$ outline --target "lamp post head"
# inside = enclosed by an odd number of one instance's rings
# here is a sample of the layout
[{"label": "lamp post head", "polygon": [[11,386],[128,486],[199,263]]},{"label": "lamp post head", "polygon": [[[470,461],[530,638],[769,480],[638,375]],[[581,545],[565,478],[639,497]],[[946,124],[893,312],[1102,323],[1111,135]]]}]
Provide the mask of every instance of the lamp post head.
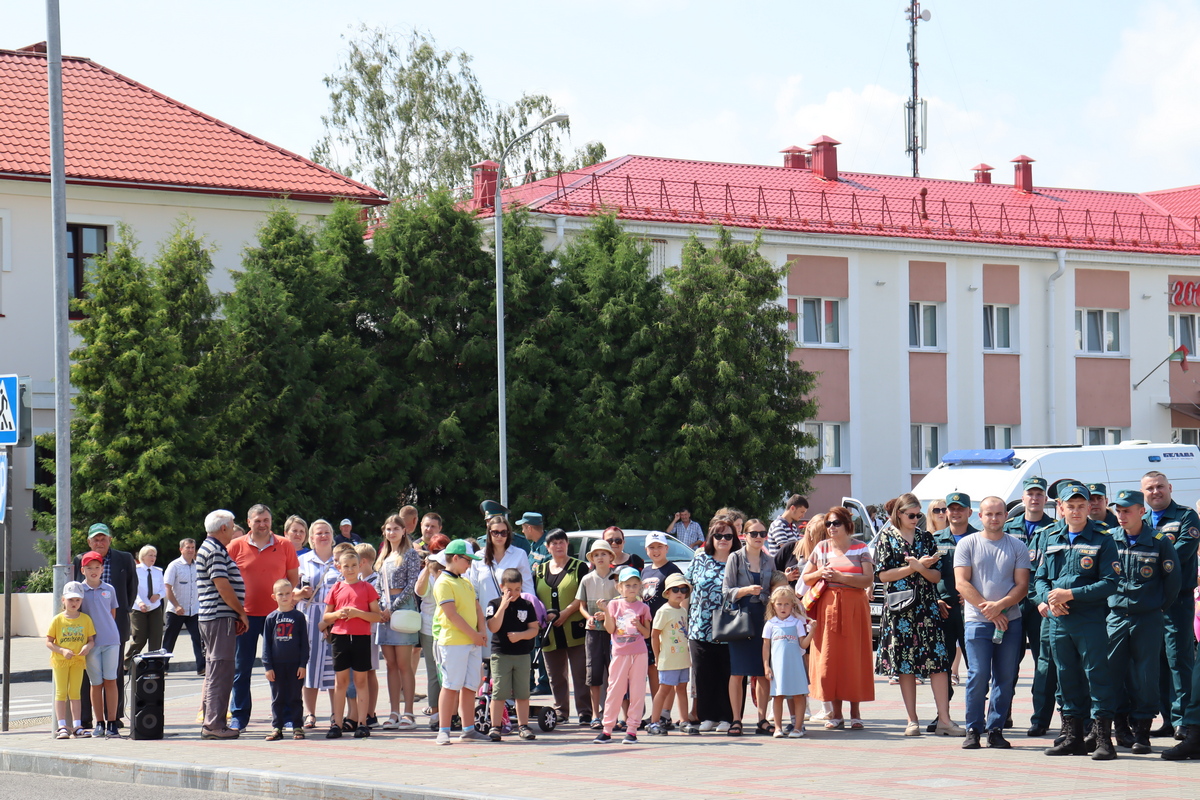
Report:
[{"label": "lamp post head", "polygon": [[545,125],[568,121],[569,119],[569,115],[565,113],[558,113],[547,117],[538,124],[538,128]]}]

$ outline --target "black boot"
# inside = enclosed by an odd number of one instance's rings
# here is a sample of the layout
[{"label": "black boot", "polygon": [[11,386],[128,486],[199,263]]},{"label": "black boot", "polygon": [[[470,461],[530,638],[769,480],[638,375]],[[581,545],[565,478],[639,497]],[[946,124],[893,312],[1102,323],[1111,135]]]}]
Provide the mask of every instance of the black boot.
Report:
[{"label": "black boot", "polygon": [[1083,727],[1083,720],[1071,717],[1063,719],[1064,727],[1064,735],[1061,743],[1045,750],[1044,753],[1049,756],[1078,755],[1087,755],[1086,745],[1084,744]]},{"label": "black boot", "polygon": [[1169,722],[1169,716],[1167,716],[1160,727],[1150,731],[1150,736],[1156,738],[1170,738],[1174,736],[1175,732],[1174,726]]},{"label": "black boot", "polygon": [[1152,752],[1150,744],[1150,726],[1152,721],[1149,719],[1134,719],[1133,724],[1135,741],[1131,748],[1133,753],[1138,754],[1147,754]]},{"label": "black boot", "polygon": [[1096,745],[1092,756],[1092,760],[1112,760],[1118,757],[1112,741],[1112,735],[1113,719],[1096,719],[1093,728]]},{"label": "black boot", "polygon": [[1092,718],[1088,718],[1084,723],[1084,732],[1085,730],[1084,744],[1087,750],[1087,754],[1095,751],[1097,746],[1097,736],[1095,724],[1096,720]]},{"label": "black boot", "polygon": [[1200,727],[1194,726],[1184,726],[1185,738],[1181,743],[1161,752],[1160,757],[1166,760],[1183,760],[1200,758]]},{"label": "black boot", "polygon": [[1134,733],[1130,728],[1129,714],[1117,714],[1113,723],[1113,732],[1116,745],[1127,749],[1132,748],[1135,741]]},{"label": "black boot", "polygon": [[1060,714],[1061,726],[1059,735],[1054,740],[1053,744],[1056,746],[1060,745],[1066,738],[1070,729],[1070,725],[1068,719]]}]

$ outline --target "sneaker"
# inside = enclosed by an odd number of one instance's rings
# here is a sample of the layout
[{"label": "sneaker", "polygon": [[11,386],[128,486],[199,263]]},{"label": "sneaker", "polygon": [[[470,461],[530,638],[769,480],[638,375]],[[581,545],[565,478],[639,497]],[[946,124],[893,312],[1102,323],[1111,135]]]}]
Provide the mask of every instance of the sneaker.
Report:
[{"label": "sneaker", "polygon": [[500,728],[492,726],[487,734],[489,739],[493,742],[498,742],[502,741],[502,736]]},{"label": "sneaker", "polygon": [[463,728],[461,719],[459,715],[453,714],[451,720],[451,731],[462,731]]},{"label": "sneaker", "polygon": [[332,723],[325,736],[326,739],[331,739],[342,738],[343,733],[342,726],[335,723]]},{"label": "sneaker", "polygon": [[1000,729],[994,729],[987,732],[987,745],[989,748],[1010,749],[1012,744],[1004,738]]},{"label": "sneaker", "polygon": [[592,719],[591,715],[585,714],[581,714],[578,721],[579,727],[588,727],[591,725]]},{"label": "sneaker", "polygon": [[698,724],[689,722],[682,727],[687,735],[700,735],[701,729]]},{"label": "sneaker", "polygon": [[98,722],[92,730],[91,738],[105,738],[106,728],[103,722]]},{"label": "sneaker", "polygon": [[621,742],[621,744],[626,745],[636,745],[638,741],[636,734],[632,733],[626,733]]},{"label": "sneaker", "polygon": [[802,726],[798,726],[788,733],[788,738],[796,739],[799,738],[806,738],[806,729]]},{"label": "sneaker", "polygon": [[111,739],[123,739],[124,737],[118,727],[116,722],[110,722],[104,738]]},{"label": "sneaker", "polygon": [[788,734],[783,728],[777,728],[773,734],[773,738],[786,738]]},{"label": "sneaker", "polygon": [[379,726],[378,715],[372,714],[368,715],[364,723],[367,728],[374,728]]},{"label": "sneaker", "polygon": [[201,739],[206,740],[234,740],[239,738],[241,732],[227,727],[221,730],[216,731],[212,731],[205,728],[201,729]]},{"label": "sneaker", "polygon": [[435,739],[435,745],[451,745],[451,738],[448,731],[444,730],[439,730]]},{"label": "sneaker", "polygon": [[709,732],[713,731],[716,727],[717,723],[710,720],[706,720],[701,722],[698,729],[701,732]]},{"label": "sneaker", "polygon": [[354,733],[354,738],[358,739],[367,738],[371,735],[370,728],[364,724],[357,727]]},{"label": "sneaker", "polygon": [[605,744],[611,742],[612,738],[611,735],[602,731],[600,734],[593,739],[593,744]]},{"label": "sneaker", "polygon": [[667,731],[665,731],[660,723],[651,723],[647,729],[647,733],[651,735],[665,735]]},{"label": "sneaker", "polygon": [[981,747],[980,740],[980,734],[978,730],[972,729],[968,729],[965,735],[961,748],[965,750],[978,749]]},{"label": "sneaker", "polygon": [[473,724],[463,730],[459,738],[459,742],[482,741],[489,741],[488,735],[480,732]]},{"label": "sneaker", "polygon": [[528,725],[521,725],[518,729],[518,736],[523,740],[536,740],[536,736]]},{"label": "sneaker", "polygon": [[728,722],[722,721],[716,726],[715,731],[719,733],[726,733],[730,730],[731,724]]},{"label": "sneaker", "polygon": [[235,718],[230,718],[228,724],[228,728],[233,730],[237,730],[239,731],[245,727],[245,724]]},{"label": "sneaker", "polygon": [[783,732],[786,734],[791,734],[796,727],[794,723],[786,723],[783,727]]},{"label": "sneaker", "polygon": [[265,737],[265,741],[275,741],[284,739],[282,729],[278,728],[274,728],[270,734]]}]

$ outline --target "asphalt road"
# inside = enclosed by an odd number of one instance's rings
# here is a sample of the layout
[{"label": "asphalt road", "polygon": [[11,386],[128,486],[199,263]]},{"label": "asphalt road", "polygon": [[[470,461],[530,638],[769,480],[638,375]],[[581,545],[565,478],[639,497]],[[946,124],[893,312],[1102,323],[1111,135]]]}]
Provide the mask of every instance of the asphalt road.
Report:
[{"label": "asphalt road", "polygon": [[[53,686],[51,681],[35,681],[10,684],[10,693],[9,711],[10,729],[18,729],[35,720],[43,720],[51,717],[53,702]],[[171,673],[167,678],[166,691],[172,698],[195,696],[198,704],[203,679],[193,672]]]},{"label": "asphalt road", "polygon": [[191,800],[262,800],[258,798],[217,792],[140,785],[133,787],[119,782],[97,781],[23,773],[10,772],[5,774],[0,795],[7,798],[20,798],[24,800],[63,800],[67,798],[86,798],[90,800]]}]

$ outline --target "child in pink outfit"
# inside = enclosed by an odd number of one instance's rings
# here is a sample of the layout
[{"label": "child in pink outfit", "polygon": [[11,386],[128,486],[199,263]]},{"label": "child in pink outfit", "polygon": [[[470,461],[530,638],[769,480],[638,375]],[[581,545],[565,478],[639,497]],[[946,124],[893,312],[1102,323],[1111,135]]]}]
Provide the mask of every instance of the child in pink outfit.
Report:
[{"label": "child in pink outfit", "polygon": [[637,744],[637,731],[644,712],[648,667],[646,640],[650,636],[651,616],[649,607],[639,599],[641,588],[640,572],[632,567],[624,567],[618,577],[619,597],[610,601],[604,623],[606,629],[612,638],[611,658],[603,725],[603,731],[594,739],[594,743],[606,743],[610,741],[621,705],[619,698],[628,695],[629,705],[626,717],[627,731],[622,744]]}]

